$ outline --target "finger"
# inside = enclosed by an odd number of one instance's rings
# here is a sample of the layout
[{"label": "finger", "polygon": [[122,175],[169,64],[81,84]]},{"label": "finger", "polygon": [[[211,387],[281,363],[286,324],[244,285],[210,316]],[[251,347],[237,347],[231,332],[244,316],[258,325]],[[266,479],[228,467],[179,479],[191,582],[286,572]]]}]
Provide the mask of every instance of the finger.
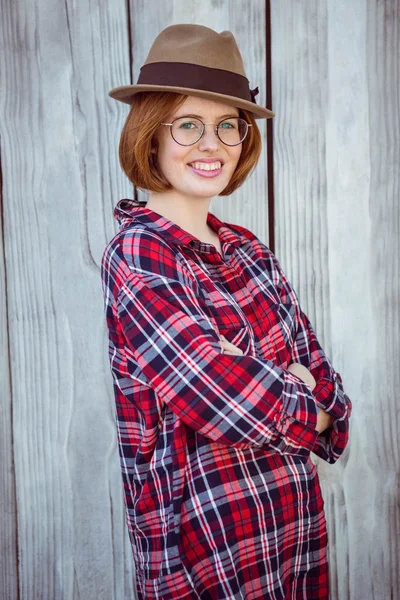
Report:
[{"label": "finger", "polygon": [[228,348],[226,344],[221,343],[221,346],[224,351],[225,354],[228,354],[241,355],[243,354],[242,350],[236,347],[231,345]]},{"label": "finger", "polygon": [[225,339],[221,341],[220,342],[220,343],[222,347],[227,349],[231,351],[228,353],[232,353],[237,355],[241,355],[243,354],[242,350],[227,340]]},{"label": "finger", "polygon": [[236,348],[236,346],[235,346],[229,342],[225,341],[221,341],[219,342],[223,347],[231,349]]}]

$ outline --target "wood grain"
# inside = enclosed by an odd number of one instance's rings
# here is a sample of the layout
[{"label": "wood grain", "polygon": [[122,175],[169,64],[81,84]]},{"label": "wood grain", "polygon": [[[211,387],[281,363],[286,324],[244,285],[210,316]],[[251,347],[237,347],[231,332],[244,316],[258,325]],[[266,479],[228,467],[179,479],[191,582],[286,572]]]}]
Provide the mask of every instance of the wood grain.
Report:
[{"label": "wood grain", "polygon": [[274,143],[276,238],[276,254],[298,293],[302,307],[313,323],[318,337],[336,369],[342,376],[345,388],[353,403],[350,445],[338,463],[332,466],[315,459],[322,486],[329,529],[332,600],[400,598],[399,577],[399,515],[398,492],[399,454],[399,421],[393,417],[397,412],[399,380],[399,161],[400,136],[399,115],[399,5],[396,1],[336,2],[321,1],[293,2],[289,11],[286,3],[272,0],[272,28],[273,100],[277,115],[274,120]]},{"label": "wood grain", "polygon": [[9,346],[7,293],[7,276],[5,260],[5,248],[3,216],[2,174],[1,153],[0,155],[0,292],[0,409],[1,413],[0,428],[0,597],[4,600],[16,600],[18,596],[18,558],[17,535],[17,508],[15,492],[15,477],[13,453],[13,447],[14,443],[12,425],[12,377],[10,361]]},{"label": "wood grain", "polygon": [[[122,123],[120,110],[106,94],[112,86],[112,75],[130,76],[125,3],[37,1],[33,3],[6,3],[1,25],[7,59],[3,63],[1,92],[4,235],[10,341],[9,353],[12,381],[12,424],[6,412],[13,435],[18,524],[19,572],[19,597],[24,600],[92,599],[133,598],[132,560],[123,517],[123,501],[109,373],[99,265],[102,249],[118,228],[112,217],[113,206],[125,191],[115,146]],[[11,571],[16,547],[11,534],[16,521],[9,518],[8,586],[15,591],[18,581]],[[8,485],[8,491],[12,508],[12,485]]]}]

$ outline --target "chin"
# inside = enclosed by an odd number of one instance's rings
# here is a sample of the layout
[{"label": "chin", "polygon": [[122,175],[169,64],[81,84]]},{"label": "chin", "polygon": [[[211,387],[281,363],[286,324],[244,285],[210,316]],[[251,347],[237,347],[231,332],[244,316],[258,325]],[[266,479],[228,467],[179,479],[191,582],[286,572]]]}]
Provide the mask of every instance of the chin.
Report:
[{"label": "chin", "polygon": [[185,192],[189,195],[194,196],[201,198],[208,198],[218,196],[223,190],[226,186],[225,185],[222,189],[220,186],[216,187],[211,187],[206,190],[207,189],[189,191]]},{"label": "chin", "polygon": [[196,196],[204,198],[216,196],[220,194],[227,186],[229,182],[217,182],[206,182],[206,184],[195,186],[189,186],[186,188],[181,188],[181,192],[188,195]]}]

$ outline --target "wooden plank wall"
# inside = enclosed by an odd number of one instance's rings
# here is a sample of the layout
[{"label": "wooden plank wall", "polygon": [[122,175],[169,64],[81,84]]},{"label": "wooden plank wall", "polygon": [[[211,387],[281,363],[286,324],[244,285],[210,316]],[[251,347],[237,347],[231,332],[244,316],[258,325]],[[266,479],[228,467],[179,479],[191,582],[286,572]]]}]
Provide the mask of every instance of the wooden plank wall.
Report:
[{"label": "wooden plank wall", "polygon": [[[252,87],[260,87],[259,103],[265,103],[265,0],[221,0],[132,0],[124,2],[34,0],[30,3],[4,3],[1,24],[0,149],[1,185],[0,304],[0,362],[2,423],[0,445],[0,597],[9,600],[130,600],[135,596],[131,553],[125,527],[99,269],[102,248],[118,229],[111,212],[119,199],[134,194],[118,163],[118,138],[129,107],[107,98],[107,90],[136,78],[153,37],[163,28],[177,22],[192,22],[235,31]],[[271,0],[274,132],[275,226],[276,254],[293,283],[323,345],[343,379],[354,406],[351,446],[336,466],[316,460],[323,488],[330,535],[332,600],[399,599],[398,419],[399,359],[399,5],[397,0]],[[211,208],[221,218],[247,226],[268,244],[267,161],[265,149],[257,169],[243,188],[229,198],[214,199]]]},{"label": "wooden plank wall", "polygon": [[[116,143],[124,119],[106,96],[113,77],[129,78],[128,33],[125,1],[61,3],[54,0],[38,0],[34,2],[3,2],[1,25],[1,165],[3,176],[3,223],[10,375],[12,395],[12,421],[9,410],[9,395],[0,395],[8,418],[6,448],[13,442],[11,460],[6,452],[10,469],[14,460],[13,476],[17,503],[9,509],[9,547],[2,555],[1,599],[32,600],[107,600],[133,597],[131,554],[125,529],[107,353],[99,263],[105,240],[116,232],[111,212],[117,198],[127,194],[127,186],[119,171]],[[1,489],[2,504],[13,499],[13,488],[8,485],[8,498]],[[2,365],[2,382],[7,373],[7,362]],[[15,532],[14,511],[19,525]]]},{"label": "wooden plank wall", "polygon": [[400,179],[399,175],[400,153],[400,5],[396,0],[376,1],[352,0],[283,2],[272,0],[272,85],[274,118],[274,160],[276,235],[275,252],[298,293],[302,306],[314,325],[321,342],[340,374],[354,407],[351,425],[351,443],[345,455],[333,466],[316,459],[322,486],[329,529],[332,597],[336,599],[400,599],[399,562],[400,557],[399,482],[399,397],[399,339]]}]

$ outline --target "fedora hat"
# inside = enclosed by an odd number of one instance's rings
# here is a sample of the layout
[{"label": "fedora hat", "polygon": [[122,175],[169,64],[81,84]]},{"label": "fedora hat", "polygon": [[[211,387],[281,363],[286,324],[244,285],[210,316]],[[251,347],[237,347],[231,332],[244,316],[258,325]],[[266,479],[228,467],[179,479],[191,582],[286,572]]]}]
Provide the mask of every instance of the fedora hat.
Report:
[{"label": "fedora hat", "polygon": [[226,31],[219,33],[205,26],[194,24],[176,24],[166,28],[157,36],[152,45],[135,85],[126,85],[114,88],[109,92],[109,96],[119,101],[131,104],[136,93],[150,91],[159,91],[174,92],[212,100],[247,110],[253,114],[255,118],[271,118],[276,115],[270,110],[256,104],[255,96],[259,93],[258,87],[250,89],[241,55],[232,32]]}]

